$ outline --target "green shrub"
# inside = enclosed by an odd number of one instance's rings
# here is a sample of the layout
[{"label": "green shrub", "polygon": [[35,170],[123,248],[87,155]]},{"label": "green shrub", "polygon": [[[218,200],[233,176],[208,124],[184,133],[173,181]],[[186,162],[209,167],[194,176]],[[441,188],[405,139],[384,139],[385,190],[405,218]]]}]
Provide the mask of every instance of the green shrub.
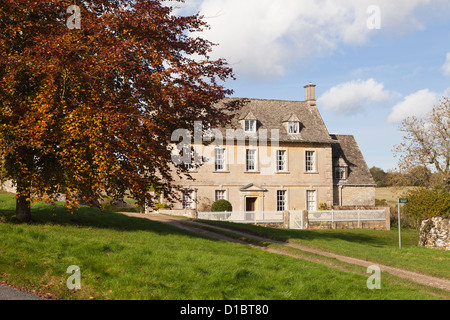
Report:
[{"label": "green shrub", "polygon": [[327,204],[325,203],[320,203],[318,209],[320,211],[329,210],[329,208]]},{"label": "green shrub", "polygon": [[[375,206],[378,207],[387,207],[389,208],[390,216],[390,227],[397,228],[398,228],[398,206],[392,206],[387,203],[386,199],[376,199],[375,202]],[[405,209],[402,205],[400,212],[400,216],[401,222],[400,220],[401,228],[404,229],[414,229],[416,228],[416,224],[414,219],[405,214]]]},{"label": "green shrub", "polygon": [[423,220],[429,219],[433,217],[448,217],[450,213],[450,193],[446,191],[426,188],[413,188],[402,197],[408,198],[409,202],[404,205],[405,214],[413,219],[416,228],[420,227],[420,222]]},{"label": "green shrub", "polygon": [[157,203],[154,203],[153,208],[155,210],[164,209],[168,207],[167,205],[159,202],[155,202]]},{"label": "green shrub", "polygon": [[211,207],[211,212],[223,212],[227,211],[228,212],[232,212],[232,206],[230,202],[226,200],[222,199],[214,202]]}]

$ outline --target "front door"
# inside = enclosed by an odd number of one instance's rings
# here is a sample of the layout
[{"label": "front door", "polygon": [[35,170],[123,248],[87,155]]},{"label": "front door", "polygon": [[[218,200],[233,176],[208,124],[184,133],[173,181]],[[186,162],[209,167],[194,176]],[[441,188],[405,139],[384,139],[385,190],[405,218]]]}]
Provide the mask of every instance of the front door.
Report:
[{"label": "front door", "polygon": [[246,197],[245,220],[250,221],[256,220],[255,219],[256,204],[257,198],[253,197],[252,197]]},{"label": "front door", "polygon": [[257,198],[253,197],[247,197],[246,200],[246,210],[247,212],[251,212],[256,211],[256,204]]}]

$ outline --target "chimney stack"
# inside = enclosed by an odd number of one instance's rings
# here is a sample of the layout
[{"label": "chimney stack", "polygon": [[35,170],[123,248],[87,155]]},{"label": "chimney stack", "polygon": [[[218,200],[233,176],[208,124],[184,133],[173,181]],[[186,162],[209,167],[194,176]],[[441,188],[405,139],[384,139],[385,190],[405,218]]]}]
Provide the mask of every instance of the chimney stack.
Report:
[{"label": "chimney stack", "polygon": [[315,95],[315,89],[316,85],[314,85],[311,83],[307,84],[309,85],[304,86],[305,90],[305,101],[314,101],[316,100]]}]

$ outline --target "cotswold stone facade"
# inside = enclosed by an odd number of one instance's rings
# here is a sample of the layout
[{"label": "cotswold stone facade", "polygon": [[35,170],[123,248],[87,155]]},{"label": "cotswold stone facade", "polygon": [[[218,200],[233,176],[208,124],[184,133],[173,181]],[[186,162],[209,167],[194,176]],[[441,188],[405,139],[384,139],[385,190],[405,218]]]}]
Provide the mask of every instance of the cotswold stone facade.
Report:
[{"label": "cotswold stone facade", "polygon": [[[350,135],[330,135],[317,108],[315,96],[315,85],[310,84],[305,87],[305,101],[291,101],[251,99],[236,113],[229,127],[213,129],[215,139],[211,139],[212,143],[193,146],[201,150],[204,162],[200,167],[189,166],[191,179],[180,179],[174,175],[175,181],[184,191],[179,195],[182,201],[174,203],[165,202],[174,210],[186,210],[209,211],[213,202],[219,199],[225,199],[231,202],[234,211],[239,212],[257,211],[316,210],[320,207],[337,205],[346,206],[375,206],[375,184],[354,137]],[[222,137],[224,144],[217,143],[218,134]]]},{"label": "cotswold stone facade", "polygon": [[421,226],[420,232],[419,245],[430,248],[439,249],[450,250],[450,219],[444,219],[440,217],[434,218],[422,221]]}]

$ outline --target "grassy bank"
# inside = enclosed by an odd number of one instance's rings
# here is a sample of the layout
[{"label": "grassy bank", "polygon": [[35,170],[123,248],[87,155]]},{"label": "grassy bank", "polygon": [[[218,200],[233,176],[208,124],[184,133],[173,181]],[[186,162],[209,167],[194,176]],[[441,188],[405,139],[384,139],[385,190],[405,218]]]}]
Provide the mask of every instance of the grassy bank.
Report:
[{"label": "grassy bank", "polygon": [[250,232],[256,235],[264,236],[273,239],[292,243],[296,243],[338,254],[349,256],[409,270],[430,275],[450,279],[450,256],[449,252],[420,247],[417,246],[418,242],[418,234],[416,230],[409,229],[401,231],[402,245],[402,249],[399,248],[398,234],[398,229],[393,229],[389,231],[363,230],[293,230],[266,228],[252,225],[238,224],[216,221],[202,221],[207,223],[225,226],[235,229]]},{"label": "grassy bank", "polygon": [[[281,299],[432,299],[436,297],[418,289],[412,289],[401,284],[384,281],[382,290],[369,290],[366,286],[367,277],[356,273],[345,272],[319,264],[270,253],[246,246],[204,238],[167,225],[143,219],[129,217],[116,213],[83,207],[71,215],[62,206],[54,207],[40,203],[32,205],[33,222],[29,224],[15,223],[13,216],[14,202],[9,195],[1,194],[0,199],[0,280],[16,285],[46,293],[65,299]],[[81,273],[81,289],[76,291],[67,289],[66,282],[69,276],[66,271],[70,265],[79,265]]]}]

